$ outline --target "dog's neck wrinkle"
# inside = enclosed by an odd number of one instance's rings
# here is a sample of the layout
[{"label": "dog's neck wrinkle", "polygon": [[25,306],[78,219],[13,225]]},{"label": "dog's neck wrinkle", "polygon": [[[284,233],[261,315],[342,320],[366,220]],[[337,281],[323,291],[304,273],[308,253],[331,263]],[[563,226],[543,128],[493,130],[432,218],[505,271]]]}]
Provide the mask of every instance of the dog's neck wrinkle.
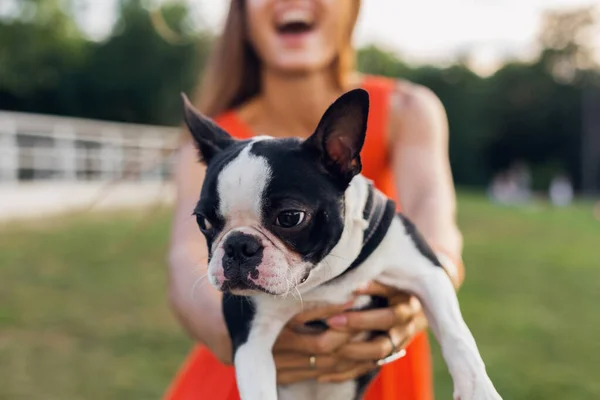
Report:
[{"label": "dog's neck wrinkle", "polygon": [[369,181],[361,175],[357,175],[353,180],[344,194],[344,205],[345,209],[344,220],[344,228],[338,242],[324,259],[316,266],[312,270],[307,281],[302,286],[301,291],[306,292],[330,280],[339,275],[348,268],[361,252],[362,248],[364,233],[368,226],[368,222],[364,218],[363,212],[368,198],[369,186]]},{"label": "dog's neck wrinkle", "polygon": [[372,183],[369,183],[368,197],[363,212],[363,218],[367,223],[367,227],[363,234],[363,239],[361,249],[358,255],[353,261],[340,275],[336,276],[333,280],[340,278],[353,270],[362,264],[373,252],[379,245],[385,236],[396,213],[396,208],[395,203],[388,198],[374,187]]},{"label": "dog's neck wrinkle", "polygon": [[[331,252],[332,255],[339,254],[350,255],[354,256],[346,261],[348,266],[360,251],[363,234],[368,226],[368,221],[365,220],[363,211],[366,205],[369,191],[369,182],[361,175],[357,175],[351,182],[344,195],[345,210],[344,221],[344,228],[340,239]],[[339,253],[335,252],[338,247],[348,247],[352,245],[352,252],[345,251]],[[359,245],[355,247],[357,239],[360,238]]]}]

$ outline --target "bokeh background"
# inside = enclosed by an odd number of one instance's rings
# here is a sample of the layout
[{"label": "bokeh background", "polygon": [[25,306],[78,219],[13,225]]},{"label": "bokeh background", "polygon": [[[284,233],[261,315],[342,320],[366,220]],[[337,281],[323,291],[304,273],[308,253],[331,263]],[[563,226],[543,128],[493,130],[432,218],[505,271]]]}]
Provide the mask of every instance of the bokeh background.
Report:
[{"label": "bokeh background", "polygon": [[[172,205],[171,164],[181,131],[180,91],[193,91],[228,7],[226,1],[62,0],[0,0],[0,399],[159,399],[192,344],[171,316],[166,299],[166,257]],[[459,295],[465,316],[476,337],[493,380],[505,399],[600,399],[600,159],[600,5],[595,1],[566,0],[418,1],[365,0],[356,35],[360,71],[411,80],[431,88],[445,104],[450,125],[450,157],[458,191],[460,228],[464,231],[467,280]],[[434,341],[436,388],[440,400],[451,397],[451,382]]]}]

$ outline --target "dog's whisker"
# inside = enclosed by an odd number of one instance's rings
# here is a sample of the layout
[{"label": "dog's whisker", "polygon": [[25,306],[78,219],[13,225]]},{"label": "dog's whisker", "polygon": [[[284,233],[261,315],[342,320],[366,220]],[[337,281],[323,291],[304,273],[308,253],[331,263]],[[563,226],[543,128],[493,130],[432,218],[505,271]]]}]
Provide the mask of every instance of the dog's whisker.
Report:
[{"label": "dog's whisker", "polygon": [[325,266],[331,273],[332,269],[328,261],[327,260],[323,260],[325,264]]},{"label": "dog's whisker", "polygon": [[332,254],[334,253],[329,253],[330,254],[327,256],[331,256],[341,259],[341,260],[350,262],[351,260],[348,259],[338,255]]},{"label": "dog's whisker", "polygon": [[304,311],[304,305],[303,301],[302,296],[298,288],[296,287],[294,287],[294,288],[298,294],[301,305],[301,311]]},{"label": "dog's whisker", "polygon": [[286,291],[284,294],[284,297],[287,297],[287,295],[292,294],[293,297],[295,298],[295,297],[292,291],[293,284],[288,277],[284,277],[286,281],[287,286]]},{"label": "dog's whisker", "polygon": [[208,273],[205,273],[196,279],[196,280],[192,286],[191,291],[191,296],[192,300],[196,300],[194,298],[194,294],[198,284],[204,280],[208,275]]}]

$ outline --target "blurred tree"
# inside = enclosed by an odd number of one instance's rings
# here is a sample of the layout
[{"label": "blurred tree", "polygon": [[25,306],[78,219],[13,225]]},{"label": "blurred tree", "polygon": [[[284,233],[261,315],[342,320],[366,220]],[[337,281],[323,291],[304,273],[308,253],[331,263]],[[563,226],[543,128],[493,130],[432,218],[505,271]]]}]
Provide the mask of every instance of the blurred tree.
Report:
[{"label": "blurred tree", "polygon": [[409,66],[398,59],[393,53],[385,51],[373,45],[370,45],[358,50],[357,55],[357,68],[361,71],[371,74],[389,77],[397,77],[410,75],[412,71]]},{"label": "blurred tree", "polygon": [[189,11],[184,1],[169,2],[160,9],[147,9],[141,0],[120,0],[120,17],[114,29],[114,33],[106,42],[93,45],[93,50],[88,60],[82,82],[86,100],[81,113],[91,117],[123,121],[156,124],[177,124],[180,118],[180,91],[190,91],[200,73],[210,45],[210,37],[189,28],[186,20]]},{"label": "blurred tree", "polygon": [[[78,30],[72,10],[77,0],[12,0],[9,14],[0,15],[0,108],[4,109],[68,115],[131,122],[174,125],[180,122],[179,91],[191,91],[199,77],[212,42],[212,36],[190,23],[190,11],[186,0],[119,0],[119,17],[110,36],[102,42],[90,41]],[[543,190],[554,174],[567,171],[578,186],[581,180],[582,136],[582,100],[584,92],[600,88],[600,74],[594,60],[589,38],[597,19],[592,8],[547,14],[539,35],[540,58],[531,63],[509,62],[491,77],[483,78],[474,74],[460,59],[449,67],[410,66],[392,53],[372,45],[358,50],[358,67],[361,72],[405,79],[427,86],[438,95],[446,108],[450,126],[450,155],[455,181],[460,185],[485,186],[494,174],[517,162],[526,162],[533,168],[533,182]],[[593,115],[594,105],[588,101],[586,108]],[[589,152],[588,158],[600,157]]]},{"label": "blurred tree", "polygon": [[597,67],[594,56],[593,39],[594,29],[597,22],[596,7],[585,7],[569,11],[550,11],[545,14],[541,31],[538,40],[542,50],[540,58],[540,63],[546,66],[554,78],[565,83],[571,83],[582,77],[580,73]]},{"label": "blurred tree", "polygon": [[23,0],[10,16],[0,20],[0,108],[25,111],[154,124],[177,124],[180,118],[180,91],[191,91],[200,72],[210,46],[210,37],[201,30],[193,29],[188,22],[189,8],[184,0],[171,1],[159,7],[151,7],[141,0],[119,0],[119,18],[109,39],[99,43],[86,40],[75,24],[72,9],[73,4],[68,0]]},{"label": "blurred tree", "polygon": [[418,69],[408,78],[412,81],[423,85],[433,90],[444,104],[448,117],[450,133],[449,142],[450,159],[455,180],[461,185],[478,186],[484,186],[488,180],[483,148],[490,134],[489,124],[483,116],[483,110],[489,98],[488,87],[485,80],[474,73],[464,65],[456,64],[446,68],[423,67]]},{"label": "blurred tree", "polygon": [[513,62],[506,65],[489,79],[490,90],[488,105],[485,115],[492,133],[485,144],[488,172],[493,173],[506,168],[514,162],[524,161],[533,166],[533,182],[537,189],[545,189],[553,175],[566,172],[579,188],[581,183],[582,95],[584,88],[589,87],[598,78],[598,66],[594,64],[592,50],[584,39],[595,22],[593,9],[586,8],[573,11],[547,14],[539,36],[539,44],[542,49],[538,60],[531,64]]},{"label": "blurred tree", "polygon": [[33,93],[39,91],[55,91],[59,89],[60,78],[64,73],[81,65],[84,59],[84,39],[69,13],[70,2],[66,0],[22,0],[16,3],[11,13],[0,18],[0,102],[3,106],[17,103],[22,105],[24,110],[37,108]]}]

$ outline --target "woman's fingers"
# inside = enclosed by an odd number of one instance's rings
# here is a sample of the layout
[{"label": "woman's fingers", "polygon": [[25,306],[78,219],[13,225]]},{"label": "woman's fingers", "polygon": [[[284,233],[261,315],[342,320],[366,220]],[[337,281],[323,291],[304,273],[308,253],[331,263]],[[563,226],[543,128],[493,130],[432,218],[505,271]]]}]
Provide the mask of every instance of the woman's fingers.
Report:
[{"label": "woman's fingers", "polygon": [[[342,347],[339,351],[339,355],[352,360],[363,361],[370,361],[374,362],[390,355],[394,348],[387,335],[381,335],[369,341],[361,342],[352,342]],[[392,339],[396,348],[406,337],[406,335],[400,335],[396,334]]]},{"label": "woman's fingers", "polygon": [[277,370],[277,383],[283,385],[290,384],[307,380],[315,379],[322,374],[322,371],[312,370]]},{"label": "woman's fingers", "polygon": [[327,320],[328,325],[333,329],[345,331],[371,331],[375,330],[382,331],[386,331],[398,324],[404,323],[412,318],[415,314],[415,310],[412,305],[407,302],[391,307],[362,311],[348,312],[338,315],[332,317]]},{"label": "woman's fingers", "polygon": [[[341,372],[350,369],[356,364],[354,361],[343,359],[336,355],[323,355],[309,356],[298,353],[278,353],[274,355],[275,363],[277,370],[316,370],[322,373],[325,371],[336,371]],[[311,363],[311,357],[314,357],[314,367]]]},{"label": "woman's fingers", "polygon": [[315,320],[325,319],[333,315],[337,314],[342,313],[352,307],[354,300],[353,300],[341,305],[331,305],[319,307],[302,312],[293,317],[287,325],[301,325],[307,322]]},{"label": "woman's fingers", "polygon": [[314,368],[311,364],[311,356],[297,353],[278,353],[274,355],[275,363],[277,370],[284,369],[307,369],[309,370],[314,369],[322,371],[332,369],[338,361],[338,357],[327,355],[313,356],[315,361]]},{"label": "woman's fingers", "polygon": [[420,332],[424,330],[428,327],[428,322],[426,317],[424,313],[421,311],[414,317],[412,322],[414,325],[414,329],[413,336]]},{"label": "woman's fingers", "polygon": [[350,341],[352,334],[345,332],[341,332],[331,329],[319,334],[300,334],[295,332],[288,328],[284,328],[280,334],[273,348],[273,353],[284,352],[296,352],[308,355],[325,354],[329,354],[335,351],[343,345]]},{"label": "woman's fingers", "polygon": [[343,372],[339,372],[327,374],[324,374],[318,377],[318,382],[341,382],[357,378],[376,368],[375,362],[361,362],[351,369]]},{"label": "woman's fingers", "polygon": [[421,332],[427,325],[427,321],[423,313],[419,313],[411,321],[404,325],[391,328],[387,335],[378,336],[371,341],[361,342],[352,342],[345,345],[339,349],[337,353],[342,357],[358,361],[376,361],[390,355],[394,349],[398,351],[407,346],[417,333]]},{"label": "woman's fingers", "polygon": [[288,384],[311,379],[315,379],[324,374],[335,374],[346,373],[352,370],[356,367],[357,363],[353,361],[342,359],[336,356],[321,355],[315,356],[315,360],[314,366],[311,366],[310,356],[296,353],[281,353],[275,355],[275,362],[277,370],[277,380],[278,384]]},{"label": "woman's fingers", "polygon": [[[388,297],[390,307],[363,311],[347,311],[352,302],[342,305],[329,306],[312,309],[296,315],[281,332],[273,348],[279,383],[286,384],[313,379],[328,382],[339,382],[355,378],[364,374],[375,368],[377,361],[390,355],[394,350],[399,351],[408,344],[415,334],[427,326],[427,322],[417,299],[413,296],[390,287],[372,282],[359,293]],[[326,320],[331,329],[319,334],[300,333],[294,330],[297,326],[313,320]],[[369,341],[360,340],[357,336],[369,331],[388,331],[390,336],[385,335],[379,336]]]},{"label": "woman's fingers", "polygon": [[327,322],[331,328],[342,331],[386,331],[397,325],[405,323],[413,318],[417,314],[421,312],[421,307],[419,302],[415,297],[409,296],[399,301],[395,301],[392,306],[384,308],[361,311],[352,311],[330,317]]}]

